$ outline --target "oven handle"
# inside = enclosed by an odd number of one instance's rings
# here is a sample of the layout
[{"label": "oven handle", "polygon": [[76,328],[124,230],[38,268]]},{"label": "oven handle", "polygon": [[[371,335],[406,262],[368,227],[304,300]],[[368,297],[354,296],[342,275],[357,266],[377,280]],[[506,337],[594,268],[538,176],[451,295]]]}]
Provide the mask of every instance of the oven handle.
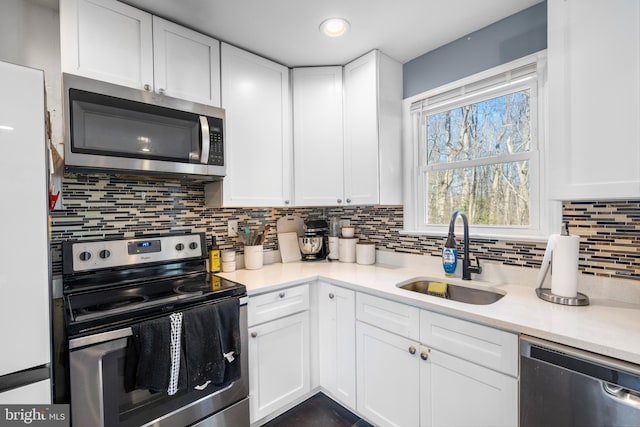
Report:
[{"label": "oven handle", "polygon": [[[97,344],[134,335],[133,334],[132,329],[129,327],[120,329],[96,334],[88,336],[71,339],[69,342],[69,350],[72,350],[83,347]],[[244,296],[239,299],[239,304],[242,306],[248,304],[248,297]]]},{"label": "oven handle", "polygon": [[132,329],[129,327],[120,329],[96,334],[88,336],[71,339],[69,342],[69,350],[72,350],[86,346],[99,344],[104,342],[111,341],[116,339],[128,337],[133,335]]}]

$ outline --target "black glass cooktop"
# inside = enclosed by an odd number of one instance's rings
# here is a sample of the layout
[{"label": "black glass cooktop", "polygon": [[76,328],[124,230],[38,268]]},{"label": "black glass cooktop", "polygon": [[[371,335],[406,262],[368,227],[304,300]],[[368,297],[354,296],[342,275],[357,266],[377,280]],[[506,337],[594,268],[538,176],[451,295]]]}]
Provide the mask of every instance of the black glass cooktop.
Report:
[{"label": "black glass cooktop", "polygon": [[73,335],[88,332],[96,333],[96,329],[118,327],[147,318],[187,308],[194,305],[225,298],[244,295],[246,291],[244,286],[204,272],[153,279],[142,282],[128,283],[102,288],[69,293],[65,295],[65,303],[68,335]]}]

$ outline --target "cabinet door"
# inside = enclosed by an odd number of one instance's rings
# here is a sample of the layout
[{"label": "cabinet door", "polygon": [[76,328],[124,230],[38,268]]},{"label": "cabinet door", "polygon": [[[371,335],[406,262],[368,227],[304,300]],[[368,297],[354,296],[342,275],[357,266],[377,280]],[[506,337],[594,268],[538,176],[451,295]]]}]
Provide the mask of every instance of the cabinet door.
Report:
[{"label": "cabinet door", "polygon": [[640,196],[640,2],[624,0],[601,1],[595,0],[553,0],[548,5],[549,136],[551,193],[554,198],[564,200],[603,200],[636,198]]},{"label": "cabinet door", "polygon": [[220,52],[219,41],[176,24],[154,16],[153,21],[154,69],[154,80],[156,91],[174,97],[220,107]]},{"label": "cabinet door", "polygon": [[377,105],[378,90],[377,77],[377,50],[372,52],[344,66],[344,175],[345,201],[349,204],[376,204],[379,200],[378,188],[379,180],[378,110]]},{"label": "cabinet door", "polygon": [[222,107],[226,109],[226,133],[228,157],[227,175],[223,184],[223,198],[225,206],[281,206],[290,204],[292,171],[291,145],[289,70],[285,67],[222,42],[221,55]]},{"label": "cabinet door", "polygon": [[418,426],[420,419],[420,357],[418,353],[418,344],[413,341],[390,333],[358,321],[356,325],[357,353],[357,410],[370,421],[379,426]]},{"label": "cabinet door", "polygon": [[290,316],[249,328],[249,366],[251,417],[252,424],[279,409],[310,391],[309,317],[308,311]]},{"label": "cabinet door", "polygon": [[63,72],[79,75],[134,88],[153,90],[153,58],[152,35],[152,16],[147,13],[114,0],[60,0],[61,67]]},{"label": "cabinet door", "polygon": [[356,340],[355,329],[355,292],[347,289],[320,282],[319,287],[319,345],[320,385],[326,389],[343,404],[351,408],[356,409],[356,375],[355,344]]},{"label": "cabinet door", "polygon": [[421,386],[421,427],[467,426],[518,426],[518,388],[517,379],[471,363],[432,349],[429,354],[428,361],[420,364]]},{"label": "cabinet door", "polygon": [[313,67],[293,69],[293,108],[295,195],[295,204],[309,206],[337,205],[343,203],[343,164],[342,67]]}]

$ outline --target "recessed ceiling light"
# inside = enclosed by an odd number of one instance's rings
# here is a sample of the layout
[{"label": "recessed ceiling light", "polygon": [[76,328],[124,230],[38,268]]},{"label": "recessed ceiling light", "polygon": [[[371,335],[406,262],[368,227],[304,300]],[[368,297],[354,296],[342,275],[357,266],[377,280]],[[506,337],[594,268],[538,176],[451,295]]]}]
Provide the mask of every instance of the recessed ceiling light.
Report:
[{"label": "recessed ceiling light", "polygon": [[320,25],[320,31],[324,34],[330,37],[337,37],[341,36],[347,32],[350,26],[348,21],[342,18],[330,18],[323,21]]}]

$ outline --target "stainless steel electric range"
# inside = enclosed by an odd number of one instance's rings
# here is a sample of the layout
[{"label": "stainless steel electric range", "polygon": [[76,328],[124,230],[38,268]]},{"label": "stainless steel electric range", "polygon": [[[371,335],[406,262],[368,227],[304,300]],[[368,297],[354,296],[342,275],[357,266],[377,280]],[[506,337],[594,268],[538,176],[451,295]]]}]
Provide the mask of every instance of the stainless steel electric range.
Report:
[{"label": "stainless steel electric range", "polygon": [[[125,239],[63,242],[63,293],[64,327],[56,339],[61,356],[54,369],[64,370],[53,374],[57,378],[63,378],[57,385],[56,400],[61,403],[67,399],[71,405],[73,426],[249,426],[246,302],[246,287],[206,273],[206,238],[204,233],[177,234]],[[221,361],[216,359],[217,377],[202,384],[192,384],[192,369],[198,362],[205,365],[211,361],[191,357],[195,347],[203,342],[224,346],[225,336],[234,342],[234,348]],[[205,334],[215,331],[210,340],[199,337],[195,344],[188,342],[189,335],[185,334],[187,319],[198,319],[198,312],[214,314],[199,321]],[[164,384],[167,374],[173,382],[174,390],[141,385],[141,371],[158,363],[163,367],[143,374],[162,378],[151,378],[152,382]],[[154,357],[149,361],[149,345],[157,345],[171,334],[171,344],[152,349]],[[185,324],[173,322],[184,317]],[[162,365],[165,360],[171,365]]]}]

